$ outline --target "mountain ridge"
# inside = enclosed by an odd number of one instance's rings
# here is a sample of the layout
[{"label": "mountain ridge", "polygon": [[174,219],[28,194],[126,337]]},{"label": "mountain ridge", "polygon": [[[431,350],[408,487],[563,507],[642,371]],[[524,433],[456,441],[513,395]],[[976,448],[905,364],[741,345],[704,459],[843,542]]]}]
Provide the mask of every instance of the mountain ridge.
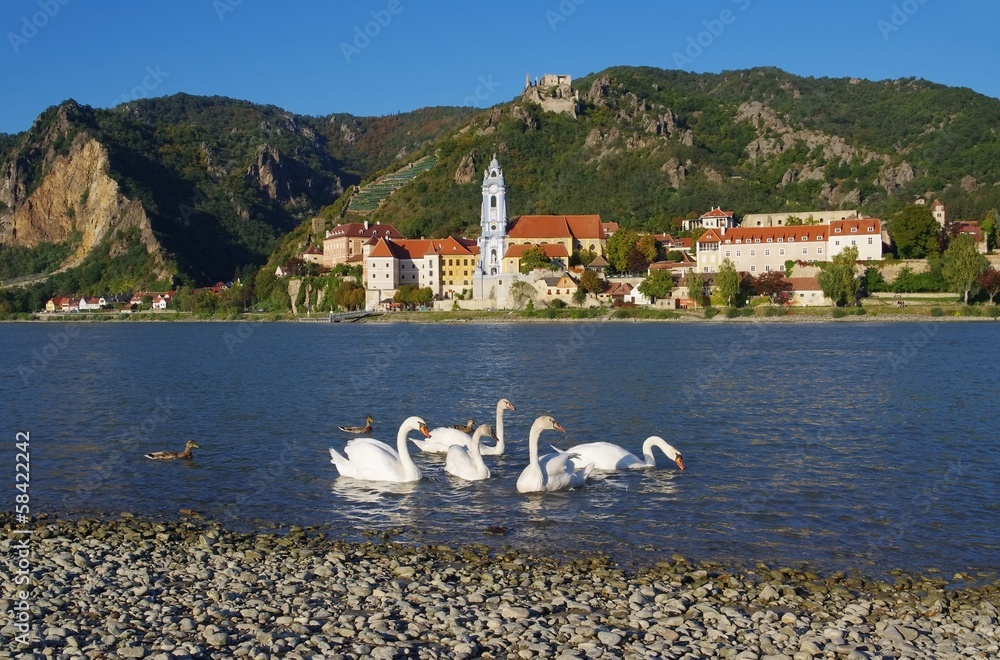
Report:
[{"label": "mountain ridge", "polygon": [[[127,103],[111,110],[97,110],[68,101],[43,112],[29,131],[0,139],[0,249],[23,270],[38,265],[37,254],[51,255],[44,269],[69,268],[47,284],[87,293],[172,281],[193,283],[229,279],[237,269],[276,261],[319,239],[308,220],[320,213],[329,227],[343,216],[346,189],[433,153],[436,165],[386,198],[366,219],[393,224],[410,237],[478,233],[479,175],[495,151],[507,174],[511,215],[547,213],[597,213],[626,227],[671,231],[680,217],[720,205],[742,213],[848,207],[887,217],[919,196],[941,196],[953,217],[979,218],[1000,203],[1000,101],[967,90],[914,79],[875,82],[845,78],[804,78],[769,67],[704,75],[649,67],[613,67],[572,81],[578,97],[574,114],[545,112],[536,89],[490,108],[427,108],[392,116],[368,118],[339,113],[314,118],[244,101],[182,94]],[[25,274],[14,268],[0,278]]]}]

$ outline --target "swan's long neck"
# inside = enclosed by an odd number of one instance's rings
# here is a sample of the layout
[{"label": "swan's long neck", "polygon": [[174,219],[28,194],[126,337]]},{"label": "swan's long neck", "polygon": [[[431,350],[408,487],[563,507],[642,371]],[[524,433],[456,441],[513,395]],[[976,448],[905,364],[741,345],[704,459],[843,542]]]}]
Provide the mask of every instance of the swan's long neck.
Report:
[{"label": "swan's long neck", "polygon": [[481,441],[486,432],[484,428],[480,427],[473,435],[469,448],[469,452],[475,463],[480,464],[480,463],[484,464],[481,453]]},{"label": "swan's long neck", "polygon": [[531,427],[529,435],[529,465],[539,467],[538,444],[541,433],[541,429],[537,423]]},{"label": "swan's long neck", "polygon": [[659,447],[669,460],[676,460],[677,452],[673,447],[660,437],[652,436],[645,440],[643,447],[643,454],[646,465],[652,467],[656,466],[655,458],[652,451],[653,447]]},{"label": "swan's long neck", "polygon": [[408,433],[415,428],[405,423],[399,429],[397,435],[397,448],[401,464],[407,468],[416,467],[409,453],[408,446]]},{"label": "swan's long neck", "polygon": [[505,448],[503,416],[506,406],[499,404],[498,403],[496,411],[496,428],[495,426],[497,441],[495,446],[499,451],[502,454]]}]

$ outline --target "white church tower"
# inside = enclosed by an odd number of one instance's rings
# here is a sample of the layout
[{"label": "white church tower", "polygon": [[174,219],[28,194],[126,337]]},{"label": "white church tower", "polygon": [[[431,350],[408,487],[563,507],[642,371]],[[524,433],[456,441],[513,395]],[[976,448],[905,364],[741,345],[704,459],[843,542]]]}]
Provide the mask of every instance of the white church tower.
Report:
[{"label": "white church tower", "polygon": [[479,274],[482,278],[500,275],[508,221],[506,197],[506,186],[503,173],[495,154],[485,174],[482,186],[481,235],[478,241],[480,251]]}]

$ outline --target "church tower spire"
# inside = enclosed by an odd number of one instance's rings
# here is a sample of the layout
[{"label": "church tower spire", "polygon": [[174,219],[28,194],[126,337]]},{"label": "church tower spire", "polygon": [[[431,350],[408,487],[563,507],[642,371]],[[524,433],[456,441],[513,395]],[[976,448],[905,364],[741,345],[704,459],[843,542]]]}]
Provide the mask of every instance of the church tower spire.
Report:
[{"label": "church tower spire", "polygon": [[495,153],[485,173],[482,186],[481,235],[478,241],[480,249],[480,272],[486,276],[501,274],[501,261],[503,257],[508,218],[507,211],[505,179]]}]

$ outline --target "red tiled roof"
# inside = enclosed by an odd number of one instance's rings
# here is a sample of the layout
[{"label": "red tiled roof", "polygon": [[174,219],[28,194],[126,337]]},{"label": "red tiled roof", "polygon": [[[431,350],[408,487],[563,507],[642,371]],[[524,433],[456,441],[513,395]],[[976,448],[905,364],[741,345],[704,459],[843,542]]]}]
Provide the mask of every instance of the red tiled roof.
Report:
[{"label": "red tiled roof", "polygon": [[316,246],[310,246],[310,248],[305,251],[304,254],[311,255],[322,255],[323,251]]},{"label": "red tiled roof", "polygon": [[442,239],[412,239],[392,240],[380,239],[369,255],[371,257],[405,259],[418,259],[428,255],[457,256],[473,256],[478,254],[478,246],[474,249],[453,237]]},{"label": "red tiled roof", "polygon": [[565,245],[553,244],[549,244],[538,246],[521,244],[509,246],[503,258],[521,258],[526,250],[535,247],[541,247],[544,251],[547,257],[552,258],[565,258],[570,257]]},{"label": "red tiled roof", "polygon": [[733,211],[722,211],[720,207],[714,207],[712,210],[700,216],[701,219],[710,218],[731,218],[735,215]]},{"label": "red tiled roof", "polygon": [[707,243],[719,243],[723,240],[721,236],[717,230],[713,228],[705,232],[698,240],[698,244]]},{"label": "red tiled roof", "polygon": [[620,227],[618,223],[614,222],[602,222],[601,225],[602,234],[603,234],[602,238],[607,238],[609,234],[612,234],[619,231]]},{"label": "red tiled roof", "polygon": [[[749,227],[739,227],[728,230],[722,238],[723,244],[748,243],[767,243],[769,238],[772,243],[826,241],[830,232],[828,225],[811,225],[811,226]],[[703,236],[699,243],[705,241]],[[841,222],[856,222],[854,221],[837,221]]]},{"label": "red tiled roof", "polygon": [[578,239],[601,239],[605,235],[599,215],[522,215],[515,222],[507,235],[512,238],[541,238],[570,237]]},{"label": "red tiled roof", "polygon": [[785,282],[789,283],[793,291],[815,291],[822,290],[817,277],[794,277],[790,278],[785,278]]},{"label": "red tiled roof", "polygon": [[[835,221],[830,223],[830,233],[834,234],[838,233],[843,234],[847,233],[864,234],[881,234],[881,223],[879,219],[873,218],[865,218],[861,219],[845,220]],[[840,232],[835,231],[839,228]]]}]

